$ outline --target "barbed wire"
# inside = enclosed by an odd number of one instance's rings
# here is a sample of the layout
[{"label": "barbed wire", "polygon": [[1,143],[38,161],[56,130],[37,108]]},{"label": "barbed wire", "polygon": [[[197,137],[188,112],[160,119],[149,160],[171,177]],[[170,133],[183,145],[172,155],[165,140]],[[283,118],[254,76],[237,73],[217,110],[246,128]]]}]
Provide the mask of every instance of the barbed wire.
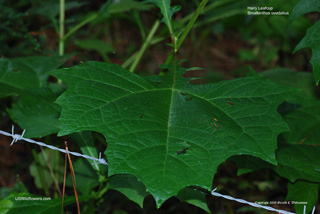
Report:
[{"label": "barbed wire", "polygon": [[25,138],[22,136],[25,134],[25,130],[23,131],[21,135],[17,134],[14,133],[14,126],[12,126],[12,133],[10,133],[0,130],[0,134],[2,134],[13,138],[13,139],[10,145],[11,146],[16,142],[20,140],[21,140],[41,146],[49,148],[53,150],[56,150],[61,152],[70,154],[76,156],[81,157],[95,161],[95,162],[91,164],[101,164],[108,165],[107,161],[105,159],[101,158],[101,152],[99,155],[99,159],[86,155],[81,154],[76,152],[68,151],[64,150],[66,149],[61,149],[51,145],[48,145],[42,142],[38,142],[31,139]]},{"label": "barbed wire", "polygon": [[[38,142],[31,139],[25,138],[22,136],[25,134],[25,130],[23,131],[21,135],[17,134],[14,133],[14,126],[12,126],[12,133],[10,133],[0,130],[0,134],[11,137],[13,139],[10,145],[11,146],[16,142],[20,140],[35,144],[55,150],[65,153],[68,153],[72,155],[77,156],[97,161],[91,164],[101,164],[108,165],[108,164],[105,159],[101,158],[101,151],[99,154],[99,159],[86,155],[81,154],[76,152],[67,151],[63,149],[58,148],[51,145],[48,145],[42,142]],[[294,213],[282,210],[279,210],[269,206],[264,206],[257,203],[249,202],[245,200],[241,199],[239,199],[226,195],[225,195],[215,192],[217,189],[216,187],[215,189],[211,191],[211,195],[218,197],[221,197],[230,200],[249,205],[253,207],[264,209],[270,211],[279,213],[284,214],[297,214],[295,213]],[[303,214],[306,214],[306,205],[304,205],[304,210]],[[311,214],[314,214],[315,210],[315,206],[314,206]]]}]

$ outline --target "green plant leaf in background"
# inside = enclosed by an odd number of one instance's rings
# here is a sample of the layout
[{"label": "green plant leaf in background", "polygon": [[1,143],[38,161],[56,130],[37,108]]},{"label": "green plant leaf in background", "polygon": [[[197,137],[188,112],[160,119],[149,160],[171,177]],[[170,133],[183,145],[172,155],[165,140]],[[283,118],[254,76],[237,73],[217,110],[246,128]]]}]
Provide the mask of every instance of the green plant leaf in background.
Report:
[{"label": "green plant leaf in background", "polygon": [[147,10],[151,8],[152,6],[144,2],[140,2],[135,0],[111,0],[109,5],[108,6],[108,11],[110,14],[121,13],[126,12],[132,10]]},{"label": "green plant leaf in background", "polygon": [[313,207],[317,202],[319,198],[318,192],[320,187],[320,184],[307,182],[303,181],[296,181],[298,182],[288,184],[288,193],[286,199],[287,200],[298,202],[306,202],[306,204],[296,204],[294,205],[296,213],[304,213],[304,209],[304,205],[306,205],[306,211],[305,213],[309,213],[312,211]]},{"label": "green plant leaf in background", "polygon": [[296,71],[290,69],[284,68],[274,68],[276,69],[267,70],[261,73],[259,73],[263,76],[268,78],[268,79],[277,83],[292,87],[294,87],[301,90],[301,92],[292,94],[286,101],[292,103],[299,104],[297,105],[303,106],[303,105],[311,102],[314,103],[317,99],[317,97],[313,83],[313,80],[312,73],[308,72]]},{"label": "green plant leaf in background", "polygon": [[280,167],[275,168],[274,171],[280,175],[280,176],[285,177],[292,182],[294,182],[299,179],[307,180],[313,182],[320,182],[320,156],[319,158],[320,147],[316,145],[296,145],[292,144],[286,145],[280,144],[279,148],[276,152],[278,162]]},{"label": "green plant leaf in background", "polygon": [[59,67],[68,60],[71,56],[71,54],[67,54],[69,55],[61,56],[54,56],[50,57],[44,56],[22,57],[21,57],[10,59],[13,63],[13,67],[17,66],[17,69],[21,70],[23,73],[23,70],[29,70],[37,75],[40,87],[46,86],[49,75],[49,72]]},{"label": "green plant leaf in background", "polygon": [[[80,132],[74,133],[69,136],[73,141],[77,143],[77,144],[80,148],[83,154],[86,155],[93,157],[98,158],[98,155],[97,150],[94,144],[94,141],[92,137],[92,133],[89,131],[84,131]],[[100,164],[94,164],[90,166],[95,170],[95,171],[103,173],[106,173],[107,170],[105,166]],[[87,160],[91,163],[94,163],[94,161],[92,160]]]},{"label": "green plant leaf in background", "polygon": [[263,76],[267,77],[271,80],[281,84],[301,89],[301,93],[294,94],[287,99],[281,106],[282,111],[284,120],[286,121],[290,129],[290,131],[282,134],[282,136],[287,143],[296,144],[300,143],[307,144],[315,144],[320,145],[319,142],[320,136],[318,127],[320,127],[320,110],[320,102],[318,98],[314,87],[312,83],[313,82],[311,73],[293,71],[289,69],[272,69],[262,73]]},{"label": "green plant leaf in background", "polygon": [[319,38],[320,32],[320,21],[318,21],[318,22],[308,29],[306,34],[305,36],[299,43],[294,50],[294,53],[303,48],[309,47],[312,51],[312,57],[310,61],[312,65],[314,78],[317,86],[318,84],[319,86],[320,78],[320,42]]},{"label": "green plant leaf in background", "polygon": [[[40,5],[39,5],[32,7],[31,12],[37,14],[47,17],[50,20],[54,20],[59,14],[59,10],[60,4],[61,3],[57,2],[52,3],[44,2]],[[78,8],[86,4],[87,3],[75,1],[68,1],[67,3],[66,1],[64,7],[65,11]]]},{"label": "green plant leaf in background", "polygon": [[110,15],[118,14],[127,12],[132,10],[137,11],[149,10],[149,9],[153,7],[151,4],[148,4],[144,2],[140,2],[135,0],[111,0],[109,1],[108,1],[104,4],[101,7],[98,13],[98,15],[95,21],[94,20],[95,23],[100,22],[105,19],[110,17]]},{"label": "green plant leaf in background", "polygon": [[[138,181],[136,177],[132,175],[128,174],[118,174],[111,177],[108,183],[106,188],[116,190],[123,194],[129,199],[133,201],[138,204],[143,209],[143,202],[145,197],[150,194],[146,190],[146,188],[142,182]],[[186,202],[198,207],[206,211],[206,212],[210,213],[209,209],[206,202],[206,195],[195,189],[186,187],[178,192],[177,197],[181,202]]]},{"label": "green plant leaf in background", "polygon": [[176,37],[174,34],[174,28],[172,24],[172,17],[174,13],[178,12],[181,8],[180,6],[171,6],[171,0],[146,0],[145,2],[154,4],[158,7],[159,7],[163,16],[162,20],[161,21],[165,23],[167,26],[171,35],[173,44],[175,43]]},{"label": "green plant leaf in background", "polygon": [[[287,178],[291,183],[295,182],[294,187],[289,182],[288,187],[289,191],[287,196],[287,200],[305,201],[308,202],[307,207],[309,209],[316,205],[318,196],[314,194],[315,190],[317,193],[320,183],[320,159],[319,154],[320,150],[319,146],[309,145],[280,144],[280,148],[276,152],[278,166],[275,166],[258,158],[250,156],[235,156],[229,159],[235,162],[238,168],[238,175],[266,168],[271,169],[281,177]],[[295,206],[297,212],[302,209],[300,204]],[[300,194],[294,194],[297,190]],[[296,186],[295,183],[301,183]],[[302,184],[300,180],[304,180]]]},{"label": "green plant leaf in background", "polygon": [[[309,47],[312,51],[312,57],[310,61],[312,65],[313,69],[313,73],[316,84],[317,85],[319,85],[320,77],[320,40],[318,39],[320,34],[320,20],[313,25],[313,26],[308,29],[306,34],[305,36],[296,47],[294,50],[294,53],[303,48]],[[318,11],[316,12],[320,12],[320,2],[317,0],[300,0],[299,2],[294,8],[291,14],[289,19],[289,23],[301,16],[307,13]]]},{"label": "green plant leaf in background", "polygon": [[23,90],[20,97],[19,101],[16,106],[8,110],[9,113],[12,120],[19,124],[21,128],[26,130],[25,137],[32,138],[38,138],[58,132],[60,128],[58,117],[59,118],[61,107],[54,102],[58,96],[45,87],[41,89],[33,90]]},{"label": "green plant leaf in background", "polygon": [[[44,2],[38,5],[34,5],[30,11],[31,15],[32,14],[40,15],[46,17],[52,22],[56,32],[59,32],[59,27],[58,29],[59,22],[58,24],[59,20],[57,18],[58,15],[60,10],[60,3],[56,1],[53,3]],[[64,7],[65,11],[81,7],[87,3],[82,2],[72,1],[67,1],[64,3]]]},{"label": "green plant leaf in background", "polygon": [[[83,194],[84,195],[91,195],[91,192],[95,187],[99,185],[98,177],[97,172],[93,169],[91,164],[85,159],[83,158],[79,158],[74,164],[73,163],[76,180],[77,190]],[[71,175],[67,178],[66,185],[72,188],[73,186]]]},{"label": "green plant leaf in background", "polygon": [[310,144],[316,144],[320,147],[320,141],[319,143],[320,135],[319,131],[320,123],[320,101],[312,103],[307,103],[303,106],[283,116],[286,122],[287,122],[290,128],[290,132],[283,133],[283,136],[288,143],[299,144],[297,143]]},{"label": "green plant leaf in background", "polygon": [[34,88],[38,88],[46,86],[48,77],[49,77],[49,72],[57,68],[63,64],[71,55],[67,55],[63,57],[56,56],[54,57],[46,57],[42,56],[32,57],[25,57],[9,59],[4,58],[0,59],[0,98],[19,94],[21,90],[26,89]]},{"label": "green plant leaf in background", "polygon": [[21,89],[28,88],[33,88],[40,87],[40,83],[36,73],[34,72],[29,69],[24,69],[24,66],[17,65],[13,63],[10,59],[0,59],[0,98],[8,96],[17,95],[20,93]]},{"label": "green plant leaf in background", "polygon": [[[319,140],[318,128],[320,124],[318,115],[319,103],[313,84],[312,73],[294,71],[287,69],[278,68],[263,72],[261,75],[266,77],[275,82],[300,89],[302,92],[291,95],[278,109],[282,113],[285,120],[290,128],[290,132],[284,132],[281,136],[279,143],[279,148],[276,152],[278,167],[254,157],[244,156],[238,156],[230,158],[235,162],[238,167],[238,174],[241,174],[265,168],[268,168],[276,172],[279,176],[287,178],[290,182],[297,182],[297,180],[304,180],[306,187],[316,185],[311,182],[320,182],[320,173],[319,168],[320,164],[319,149]],[[298,184],[300,193],[295,198],[309,194],[309,188],[302,189]],[[306,198],[302,201],[308,201],[308,209],[312,208],[315,203],[311,198]],[[288,184],[289,192],[287,198],[293,198],[292,192],[293,186]],[[297,212],[302,207],[296,206]]]},{"label": "green plant leaf in background", "polygon": [[202,209],[208,213],[211,213],[210,209],[208,207],[206,199],[206,195],[198,190],[191,188],[187,187],[179,191],[177,198],[182,202],[186,202],[196,206]]},{"label": "green plant leaf in background", "polygon": [[217,20],[222,19],[236,15],[243,14],[247,14],[246,6],[248,5],[247,1],[227,0],[229,1],[223,0],[219,0],[221,1],[215,1],[208,5],[206,9],[205,10],[205,19],[195,24],[196,27],[201,26],[208,23],[213,22]]},{"label": "green plant leaf in background", "polygon": [[111,177],[109,183],[108,181],[107,188],[110,189],[117,190],[123,194],[129,199],[133,201],[138,204],[142,209],[143,207],[143,202],[145,197],[150,194],[146,191],[146,188],[142,182],[138,181],[136,177],[132,175],[128,174],[119,174]]},{"label": "green plant leaf in background", "polygon": [[0,200],[1,200],[7,197],[8,195],[13,194],[23,193],[27,193],[28,191],[24,184],[20,181],[16,182],[14,186],[10,188],[4,187],[0,188]]},{"label": "green plant leaf in background", "polygon": [[288,179],[289,181],[294,182],[298,180],[304,180],[312,182],[320,182],[320,172],[319,168],[320,164],[320,159],[319,155],[320,150],[319,146],[311,145],[302,145],[284,144],[280,144],[279,149],[277,149],[276,154],[278,166],[273,165],[255,157],[243,156],[235,156],[230,158],[230,160],[234,161],[238,168],[238,174],[242,174],[266,168],[272,169],[275,172],[280,176]]},{"label": "green plant leaf in background", "polygon": [[316,12],[316,11],[320,12],[320,1],[316,0],[300,0],[298,4],[296,4],[291,13],[288,21],[290,25],[290,23],[291,23],[299,17],[305,14],[312,12]]},{"label": "green plant leaf in background", "polygon": [[[61,183],[63,180],[64,167],[63,160],[60,156],[58,151],[53,150],[49,149],[44,149],[43,151],[37,154],[34,153],[34,157],[35,159],[29,168],[30,172],[30,174],[34,177],[35,181],[35,185],[40,189],[44,189],[47,195],[49,193],[48,190],[53,183],[54,182],[53,177],[54,175],[54,177],[57,182],[57,183]],[[53,174],[53,176],[51,173],[48,167],[49,164],[52,170]]]},{"label": "green plant leaf in background", "polygon": [[[33,213],[42,214],[54,214],[61,213],[61,206],[62,200],[61,198],[45,200],[47,197],[34,195],[27,193],[22,193],[18,194],[11,194],[4,199],[0,201],[0,214],[16,214],[20,213],[27,214],[35,214]],[[64,200],[64,205],[66,206],[75,203],[75,196],[67,196]],[[79,196],[79,200],[80,202],[89,200],[92,196]]]},{"label": "green plant leaf in background", "polygon": [[74,43],[81,48],[88,50],[93,50],[98,52],[103,58],[106,62],[109,62],[110,60],[107,55],[109,53],[110,53],[114,52],[114,48],[110,45],[103,41],[95,39],[85,39],[83,40],[75,40]]},{"label": "green plant leaf in background", "polygon": [[109,163],[109,175],[126,173],[135,175],[146,186],[146,190],[154,196],[158,207],[169,197],[177,195],[180,190],[188,186],[197,186],[210,190],[213,177],[219,164],[223,162],[232,155],[241,154],[253,155],[275,164],[276,139],[278,134],[287,130],[287,126],[276,111],[277,106],[290,94],[296,91],[291,88],[279,85],[262,78],[246,78],[205,85],[189,85],[189,79],[181,77],[186,72],[177,64],[167,67],[171,70],[166,77],[158,77],[151,81],[140,77],[114,64],[108,64],[96,62],[88,62],[81,65],[54,71],[53,75],[65,81],[69,88],[57,101],[62,107],[60,136],[84,130],[93,130],[104,134],[108,143],[108,148],[105,153]]}]

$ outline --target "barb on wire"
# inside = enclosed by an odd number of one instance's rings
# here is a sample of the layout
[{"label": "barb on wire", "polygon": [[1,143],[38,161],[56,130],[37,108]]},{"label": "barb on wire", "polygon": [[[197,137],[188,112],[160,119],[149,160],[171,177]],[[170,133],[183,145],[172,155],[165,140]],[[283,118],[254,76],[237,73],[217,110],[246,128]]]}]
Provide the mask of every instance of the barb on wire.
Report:
[{"label": "barb on wire", "polygon": [[17,134],[14,133],[14,126],[12,126],[12,133],[5,132],[1,130],[0,129],[0,134],[7,136],[14,138],[13,139],[10,145],[11,146],[16,142],[20,140],[26,141],[27,142],[32,143],[55,150],[65,153],[68,153],[75,156],[81,157],[95,161],[93,164],[101,164],[108,165],[107,161],[105,159],[101,158],[101,154],[100,152],[99,159],[86,155],[81,154],[76,152],[67,151],[63,149],[61,149],[51,145],[48,145],[42,142],[38,142],[31,139],[25,138],[22,136],[25,134],[25,130],[23,131],[21,135]]},{"label": "barb on wire", "polygon": [[21,135],[15,134],[14,133],[14,127],[12,124],[12,135],[11,135],[13,139],[10,145],[11,146],[16,142],[24,138],[23,137],[23,136],[25,132],[25,131],[24,129]]},{"label": "barb on wire", "polygon": [[[295,213],[289,212],[287,211],[279,210],[269,206],[263,206],[259,204],[246,201],[242,199],[233,198],[233,197],[226,195],[225,195],[215,192],[217,188],[216,188],[211,191],[211,195],[224,198],[230,200],[236,201],[240,203],[247,204],[254,207],[260,208],[274,212],[280,213],[283,214],[297,214]],[[304,214],[306,214],[306,206],[304,206]],[[312,212],[312,214],[314,214],[315,210],[315,205]]]}]

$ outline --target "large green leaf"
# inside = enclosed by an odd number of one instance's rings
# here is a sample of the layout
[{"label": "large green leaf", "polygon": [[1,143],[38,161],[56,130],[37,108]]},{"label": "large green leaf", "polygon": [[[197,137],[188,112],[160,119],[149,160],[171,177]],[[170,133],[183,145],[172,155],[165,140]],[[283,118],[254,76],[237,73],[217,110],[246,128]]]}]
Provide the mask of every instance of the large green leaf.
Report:
[{"label": "large green leaf", "polygon": [[317,11],[320,12],[320,1],[316,0],[300,0],[298,4],[294,7],[289,18],[289,23],[290,23],[299,17],[307,13],[313,12]]},{"label": "large green leaf", "polygon": [[297,109],[296,110],[285,115],[284,116],[285,121],[287,122],[290,128],[290,132],[283,133],[283,136],[288,143],[299,144],[297,143],[312,144],[316,144],[320,147],[320,141],[319,143],[320,135],[319,129],[320,125],[320,101],[310,103],[306,103],[304,106]]},{"label": "large green leaf", "polygon": [[320,184],[316,183],[312,183],[304,181],[296,181],[298,182],[288,184],[288,194],[286,198],[286,200],[288,200],[296,202],[302,202],[301,204],[297,203],[294,204],[295,209],[296,213],[305,213],[303,212],[304,208],[304,205],[306,205],[306,213],[310,213],[315,205],[316,205],[319,198],[318,196],[318,192],[320,187]]},{"label": "large green leaf", "polygon": [[232,155],[241,154],[254,155],[274,164],[277,134],[289,129],[276,110],[277,106],[292,93],[293,89],[273,83],[263,78],[250,78],[236,79],[215,84],[197,85],[189,85],[189,79],[181,77],[185,71],[176,64],[169,67],[170,71],[166,77],[156,77],[145,79],[134,74],[114,64],[108,64],[96,62],[88,62],[81,65],[52,72],[55,76],[66,82],[69,88],[57,101],[62,107],[60,136],[84,130],[93,130],[104,134],[108,143],[108,148],[105,153],[109,163],[109,175],[124,173],[132,174],[145,184],[147,190],[155,197],[158,207],[169,197],[176,195],[184,187],[194,185],[210,190],[213,177],[219,164],[223,162]]},{"label": "large green leaf", "polygon": [[282,84],[302,89],[300,93],[295,94],[286,100],[287,102],[282,104],[280,109],[284,114],[284,118],[290,128],[290,131],[283,133],[280,139],[287,143],[279,143],[279,148],[276,152],[278,167],[256,158],[247,156],[239,156],[230,158],[236,163],[239,168],[238,173],[240,174],[264,168],[268,168],[271,169],[279,175],[286,178],[292,182],[299,180],[308,180],[314,182],[319,182],[320,173],[319,169],[320,159],[318,155],[319,151],[319,133],[318,128],[320,124],[319,112],[320,106],[315,90],[312,84],[312,74],[310,73],[293,71],[288,69],[273,69],[262,73],[262,75],[267,77],[272,80]]},{"label": "large green leaf", "polygon": [[316,91],[312,83],[313,81],[311,73],[293,71],[289,69],[281,69],[277,68],[279,69],[274,69],[263,72],[262,75],[269,78],[270,80],[289,86],[299,88],[301,89],[301,93],[294,94],[288,98],[286,103],[283,103],[279,109],[284,115],[284,119],[287,123],[290,129],[290,131],[282,134],[284,140],[288,143],[296,144],[300,143],[309,144],[319,144],[319,140],[320,136],[318,129],[320,126],[320,110],[320,103],[316,93]]},{"label": "large green leaf", "polygon": [[70,55],[62,57],[57,56],[53,57],[46,57],[42,56],[32,57],[25,57],[9,59],[4,58],[0,59],[0,98],[13,95],[18,95],[22,89],[37,88],[43,87],[46,83],[49,76],[49,72],[57,68],[65,62],[70,56]]},{"label": "large green leaf", "polygon": [[198,207],[204,210],[209,213],[211,213],[210,209],[208,207],[205,194],[196,189],[187,187],[178,192],[177,198],[182,202],[186,202]]},{"label": "large green leaf", "polygon": [[[312,57],[310,61],[312,65],[313,69],[313,73],[316,84],[317,85],[319,85],[320,77],[320,44],[319,40],[320,30],[320,21],[318,21],[318,22],[307,30],[307,34],[305,36],[296,47],[294,51],[295,52],[303,48],[308,47],[312,49]],[[292,12],[289,18],[289,23],[290,23],[299,17],[307,13],[313,12],[317,11],[320,12],[320,1],[316,0],[300,0],[298,4],[294,7]]]},{"label": "large green leaf", "polygon": [[273,170],[278,173],[280,176],[288,178],[292,182],[293,182],[299,179],[304,180],[315,182],[320,182],[320,156],[319,158],[320,147],[316,145],[309,145],[280,145],[280,147],[277,151],[277,161],[279,162],[279,166]]},{"label": "large green leaf", "polygon": [[136,177],[129,174],[118,174],[120,175],[115,175],[111,177],[109,183],[108,181],[107,188],[110,189],[117,190],[123,194],[128,198],[136,203],[142,208],[144,199],[149,194],[146,190],[146,188],[142,182],[138,181]]},{"label": "large green leaf", "polygon": [[238,168],[238,174],[241,174],[265,168],[271,169],[279,175],[279,176],[287,178],[289,181],[294,182],[298,180],[307,180],[313,182],[320,182],[320,159],[319,154],[320,150],[319,146],[315,145],[302,145],[284,144],[280,144],[280,148],[276,152],[278,166],[273,165],[255,157],[245,156],[235,156],[230,159],[235,162]]},{"label": "large green leaf", "polygon": [[19,124],[20,127],[26,130],[25,136],[31,138],[40,138],[49,134],[58,133],[60,126],[58,119],[60,114],[60,106],[55,103],[54,102],[58,96],[50,91],[49,89],[43,88],[44,89],[29,90],[25,90],[21,92],[21,96],[17,105],[10,109],[8,111],[13,121]]},{"label": "large green leaf", "polygon": [[[138,181],[136,177],[132,175],[128,174],[119,174],[111,177],[110,181],[108,183],[106,188],[116,190],[123,194],[129,199],[133,201],[138,204],[143,209],[143,202],[145,197],[150,194],[146,190],[146,188],[142,182]],[[206,195],[196,189],[187,187],[179,191],[177,198],[182,202],[186,202],[198,207],[204,210],[209,213],[211,213],[207,205],[206,200]]]},{"label": "large green leaf", "polygon": [[317,86],[318,84],[319,86],[320,78],[320,38],[319,40],[320,32],[320,21],[318,21],[318,22],[308,29],[306,34],[305,36],[299,43],[295,48],[294,52],[295,52],[303,48],[309,47],[312,51],[312,57],[310,61],[312,65],[314,78]]},{"label": "large green leaf", "polygon": [[[295,52],[303,48],[304,48],[308,47],[312,49],[312,57],[310,61],[312,65],[313,69],[313,73],[316,84],[317,85],[319,85],[320,77],[320,42],[319,38],[320,32],[320,21],[319,21],[307,30],[307,34],[305,36],[296,47],[294,51]],[[294,8],[291,14],[289,19],[289,23],[296,19],[302,15],[307,14],[305,13],[316,12],[314,11],[320,12],[320,1],[316,0],[300,0],[299,2]]]},{"label": "large green leaf", "polygon": [[269,70],[268,70],[261,73],[261,75],[277,83],[292,87],[294,87],[300,89],[301,91],[300,93],[296,93],[289,97],[286,101],[292,103],[299,105],[297,106],[302,106],[308,103],[314,103],[317,98],[317,95],[313,84],[313,80],[312,73],[299,71],[295,71],[290,69],[284,68],[277,68]]}]

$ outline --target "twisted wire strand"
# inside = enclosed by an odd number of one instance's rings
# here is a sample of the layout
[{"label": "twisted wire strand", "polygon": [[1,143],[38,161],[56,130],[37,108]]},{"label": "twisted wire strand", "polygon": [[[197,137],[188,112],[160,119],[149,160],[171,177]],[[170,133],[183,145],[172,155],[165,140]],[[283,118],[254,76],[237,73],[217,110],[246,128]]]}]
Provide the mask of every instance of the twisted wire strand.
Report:
[{"label": "twisted wire strand", "polygon": [[81,154],[76,152],[68,151],[56,147],[51,145],[48,145],[42,142],[35,141],[31,139],[25,138],[23,136],[25,132],[25,129],[21,135],[17,134],[14,134],[14,126],[12,126],[12,133],[10,133],[0,130],[0,134],[2,134],[6,136],[12,137],[13,139],[10,145],[11,146],[16,142],[20,140],[35,144],[52,149],[52,150],[56,150],[61,152],[70,154],[76,156],[81,157],[95,161],[93,164],[101,164],[108,165],[108,164],[105,159],[101,158],[101,152],[99,155],[99,159],[86,155]]}]

